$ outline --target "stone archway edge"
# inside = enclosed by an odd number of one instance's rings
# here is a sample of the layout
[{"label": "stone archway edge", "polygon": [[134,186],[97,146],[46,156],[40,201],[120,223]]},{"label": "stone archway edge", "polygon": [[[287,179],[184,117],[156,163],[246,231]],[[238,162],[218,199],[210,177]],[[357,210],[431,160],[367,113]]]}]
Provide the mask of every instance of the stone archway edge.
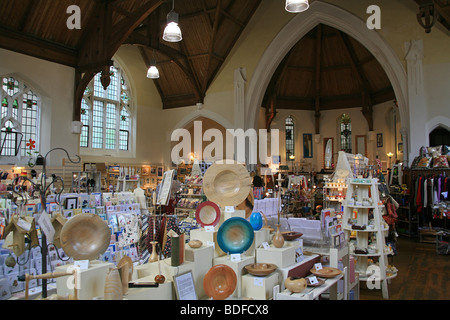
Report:
[{"label": "stone archway edge", "polygon": [[[351,36],[367,48],[379,62],[385,71],[393,87],[397,100],[403,132],[409,133],[408,82],[406,72],[399,58],[388,43],[383,39],[377,31],[368,29],[365,22],[355,15],[336,6],[319,1],[315,1],[311,4],[309,9],[291,19],[272,41],[261,58],[249,83],[246,95],[246,129],[253,128],[258,129],[258,118],[259,110],[265,91],[270,80],[277,67],[283,58],[292,47],[314,27],[322,23],[340,30]],[[405,153],[409,152],[409,143],[405,146]]]}]

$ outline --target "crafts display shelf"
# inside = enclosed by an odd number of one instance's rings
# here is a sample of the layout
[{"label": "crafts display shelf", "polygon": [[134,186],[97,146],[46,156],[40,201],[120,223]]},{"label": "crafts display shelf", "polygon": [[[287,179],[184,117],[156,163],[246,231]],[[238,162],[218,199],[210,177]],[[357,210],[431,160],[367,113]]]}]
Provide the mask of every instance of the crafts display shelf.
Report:
[{"label": "crafts display shelf", "polygon": [[[157,287],[141,288],[131,288],[124,298],[130,300],[177,299],[175,281],[177,277],[191,272],[197,298],[201,300],[211,300],[206,294],[203,285],[203,280],[209,269],[215,266],[223,264],[233,269],[237,277],[236,289],[226,300],[237,300],[250,298],[256,300],[282,299],[286,296],[290,299],[316,299],[325,292],[329,294],[330,299],[348,299],[348,275],[346,266],[342,268],[342,273],[332,279],[326,279],[325,284],[318,287],[308,287],[303,294],[293,294],[285,288],[284,282],[288,276],[306,277],[311,275],[310,271],[320,260],[321,255],[309,252],[303,255],[302,248],[302,241],[296,240],[286,240],[281,248],[276,247],[271,241],[275,231],[267,226],[255,231],[253,242],[245,252],[238,254],[230,254],[223,251],[218,242],[218,231],[225,221],[232,218],[245,218],[245,211],[228,208],[220,208],[221,215],[219,223],[212,228],[202,227],[190,231],[190,239],[201,240],[202,244],[200,248],[191,248],[189,244],[185,244],[184,253],[185,260],[181,265],[173,266],[170,258],[139,265],[134,268],[132,283],[140,283],[151,282],[159,272],[164,275],[166,280],[164,284]],[[255,264],[272,264],[276,265],[276,270],[269,274],[260,276],[253,275],[247,272],[246,267]],[[345,247],[341,250],[332,250],[333,263],[329,267],[338,267],[338,260],[349,254]],[[344,280],[345,284],[339,293],[338,286],[338,280]]]},{"label": "crafts display shelf", "polygon": [[337,213],[340,213],[342,209],[341,210],[342,205],[345,200],[347,189],[347,185],[345,181],[340,181],[336,182],[330,181],[326,181],[323,187],[323,208],[335,209],[333,210]]},{"label": "crafts display shelf", "polygon": [[185,182],[181,186],[179,194],[178,192],[179,198],[175,209],[175,213],[179,215],[183,215],[190,212],[195,211],[198,206],[204,199],[204,195],[202,181],[202,176],[192,177],[188,176],[185,178]]},{"label": "crafts display shelf", "polygon": [[[348,186],[343,216],[343,228],[350,243],[350,253],[356,261],[356,271],[359,275],[359,281],[366,281],[368,286],[372,289],[381,289],[383,298],[388,299],[388,281],[396,276],[396,272],[387,277],[387,255],[392,254],[392,249],[385,244],[385,232],[389,230],[382,217],[382,211],[385,207],[380,201],[378,190],[378,178],[349,178],[347,182]],[[370,263],[369,259],[373,259],[378,258],[378,265]],[[356,234],[354,240],[351,239],[352,234]],[[369,219],[370,214],[374,217]]]}]

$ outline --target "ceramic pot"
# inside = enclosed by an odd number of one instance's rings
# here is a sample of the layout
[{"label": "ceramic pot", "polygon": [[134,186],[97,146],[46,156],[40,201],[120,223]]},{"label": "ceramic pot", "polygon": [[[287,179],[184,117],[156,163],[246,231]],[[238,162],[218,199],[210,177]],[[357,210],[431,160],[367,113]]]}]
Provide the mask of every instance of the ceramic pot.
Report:
[{"label": "ceramic pot", "polygon": [[303,291],[307,286],[307,282],[305,278],[287,277],[284,283],[286,288],[291,292],[294,293],[299,293]]},{"label": "ceramic pot", "polygon": [[276,227],[277,229],[272,239],[272,241],[273,245],[277,248],[282,248],[283,246],[285,241],[283,236],[280,230],[280,224],[276,224]]}]

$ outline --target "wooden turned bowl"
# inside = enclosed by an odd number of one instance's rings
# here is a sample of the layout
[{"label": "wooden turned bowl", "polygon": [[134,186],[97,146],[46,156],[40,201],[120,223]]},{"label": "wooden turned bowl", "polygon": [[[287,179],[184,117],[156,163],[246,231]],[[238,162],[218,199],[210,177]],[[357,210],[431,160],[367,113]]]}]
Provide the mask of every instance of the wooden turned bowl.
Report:
[{"label": "wooden turned bowl", "polygon": [[323,267],[322,269],[318,270],[317,270],[314,268],[310,269],[310,272],[317,276],[325,278],[333,278],[342,273],[342,271],[336,268],[328,267]]},{"label": "wooden turned bowl", "polygon": [[111,237],[110,230],[106,222],[97,215],[89,213],[83,213],[74,216],[66,222],[61,230],[60,237],[61,246],[66,254],[76,260],[90,260],[97,259],[99,255],[104,253],[109,246]]},{"label": "wooden turned bowl", "polygon": [[250,274],[257,276],[266,276],[270,274],[278,268],[275,264],[265,263],[256,263],[254,264],[246,265],[245,268]]},{"label": "wooden turned bowl", "polygon": [[206,196],[209,200],[214,202],[221,207],[230,206],[236,206],[242,203],[249,195],[251,188],[251,177],[245,166],[232,160],[225,160],[221,163],[217,162],[208,168],[203,178],[203,190]]},{"label": "wooden turned bowl", "polygon": [[219,264],[209,269],[205,276],[203,280],[203,287],[206,295],[216,300],[224,300],[232,294],[236,288],[237,282],[237,277],[233,269],[228,266],[223,264]]},{"label": "wooden turned bowl", "polygon": [[192,248],[200,248],[202,245],[203,244],[202,241],[198,240],[190,240],[188,243],[188,245]]},{"label": "wooden turned bowl", "polygon": [[303,234],[299,232],[285,231],[287,232],[282,232],[282,234],[285,240],[289,241],[294,240],[302,236]]},{"label": "wooden turned bowl", "polygon": [[291,292],[294,293],[299,293],[303,291],[307,286],[307,282],[305,278],[289,277],[287,277],[284,283],[286,288]]}]

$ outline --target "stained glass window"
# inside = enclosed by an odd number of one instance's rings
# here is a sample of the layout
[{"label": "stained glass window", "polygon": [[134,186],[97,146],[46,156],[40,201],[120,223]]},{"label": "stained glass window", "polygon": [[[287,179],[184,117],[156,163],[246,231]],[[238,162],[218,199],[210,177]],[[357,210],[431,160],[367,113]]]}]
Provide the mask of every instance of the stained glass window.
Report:
[{"label": "stained glass window", "polygon": [[351,122],[351,118],[348,114],[344,114],[341,116],[340,123],[340,150],[348,153],[352,153],[352,139]]},{"label": "stained glass window", "polygon": [[129,107],[129,91],[122,69],[113,65],[110,69],[110,83],[105,91],[101,83],[101,73],[96,74],[91,82],[86,88],[81,108],[81,120],[83,127],[80,138],[80,147],[102,150],[129,151],[129,141],[130,119],[131,115]]},{"label": "stained glass window", "polygon": [[285,121],[286,143],[286,160],[290,162],[290,156],[295,154],[294,153],[294,123],[293,119],[291,116],[287,117]]},{"label": "stained glass window", "polygon": [[40,113],[40,99],[38,93],[34,91],[21,80],[11,76],[7,77],[1,77],[1,88],[0,92],[1,110],[1,137],[0,141],[3,146],[1,150],[1,156],[28,156],[30,153],[39,152],[38,130]]}]

